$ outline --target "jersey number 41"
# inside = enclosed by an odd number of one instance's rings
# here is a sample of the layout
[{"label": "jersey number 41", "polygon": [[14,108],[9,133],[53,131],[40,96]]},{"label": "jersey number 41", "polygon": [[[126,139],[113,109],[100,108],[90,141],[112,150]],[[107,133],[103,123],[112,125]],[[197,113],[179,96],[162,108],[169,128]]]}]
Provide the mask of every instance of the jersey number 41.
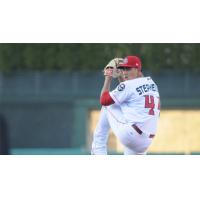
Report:
[{"label": "jersey number 41", "polygon": [[[154,96],[150,95],[146,95],[144,96],[145,98],[145,108],[149,108],[149,110],[148,114],[150,115],[154,115],[156,113],[154,111],[155,107],[155,103]],[[160,110],[160,98],[158,97],[157,96],[158,100],[158,104],[157,109]]]}]

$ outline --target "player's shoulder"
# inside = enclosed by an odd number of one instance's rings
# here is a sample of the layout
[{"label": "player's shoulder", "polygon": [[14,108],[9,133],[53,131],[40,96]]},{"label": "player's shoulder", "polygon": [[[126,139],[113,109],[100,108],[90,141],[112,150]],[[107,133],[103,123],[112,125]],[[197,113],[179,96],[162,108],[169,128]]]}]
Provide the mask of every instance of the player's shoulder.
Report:
[{"label": "player's shoulder", "polygon": [[129,81],[128,80],[126,81],[120,82],[117,87],[117,89],[119,92],[124,91],[125,91],[129,90],[130,86],[131,85]]},{"label": "player's shoulder", "polygon": [[120,91],[132,89],[138,85],[138,80],[139,82],[142,80],[139,81],[139,79],[142,79],[140,78],[136,78],[138,79],[127,80],[120,83],[119,84],[117,88],[118,88],[118,91]]},{"label": "player's shoulder", "polygon": [[135,79],[129,80],[124,81],[119,84],[117,88],[119,90],[117,91],[130,90],[128,89],[132,90],[134,87],[138,87],[138,85],[140,85],[153,82],[152,78],[149,76],[147,77],[140,77]]},{"label": "player's shoulder", "polygon": [[149,76],[147,77],[141,77],[134,79],[125,81],[124,83],[127,85],[136,85],[141,84],[147,82],[152,82],[153,81],[151,77]]}]

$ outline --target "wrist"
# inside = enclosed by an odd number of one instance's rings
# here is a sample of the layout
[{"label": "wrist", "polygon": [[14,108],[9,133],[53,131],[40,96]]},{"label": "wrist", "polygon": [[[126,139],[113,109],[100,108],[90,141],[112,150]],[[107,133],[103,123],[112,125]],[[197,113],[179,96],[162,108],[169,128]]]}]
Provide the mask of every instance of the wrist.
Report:
[{"label": "wrist", "polygon": [[112,76],[105,76],[105,81],[111,81],[112,80]]}]

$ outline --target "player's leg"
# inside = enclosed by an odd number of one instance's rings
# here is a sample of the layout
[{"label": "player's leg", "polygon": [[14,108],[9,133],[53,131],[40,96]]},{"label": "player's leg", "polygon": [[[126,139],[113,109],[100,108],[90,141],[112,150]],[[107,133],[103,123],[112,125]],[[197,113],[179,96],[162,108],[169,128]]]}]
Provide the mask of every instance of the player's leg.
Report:
[{"label": "player's leg", "polygon": [[141,152],[141,153],[134,150],[130,148],[126,147],[124,149],[124,155],[146,155],[146,152]]},{"label": "player's leg", "polygon": [[96,127],[94,132],[93,137],[92,147],[91,154],[98,155],[106,155],[107,153],[107,144],[109,132],[110,126],[108,121],[106,112],[105,107],[102,107],[100,114],[100,116]]},{"label": "player's leg", "polygon": [[151,143],[152,141],[153,140],[145,136],[142,136],[135,131],[131,126],[127,124],[123,116],[123,114],[119,106],[115,105],[110,105],[112,106],[107,107],[107,115],[110,126],[114,133],[123,145],[125,149],[124,154],[128,155],[145,154],[146,154],[147,149]]},{"label": "player's leg", "polygon": [[125,147],[132,147],[134,143],[134,134],[130,134],[130,133],[132,130],[131,126],[129,126],[124,118],[123,114],[120,107],[114,104],[113,105],[106,107],[107,115],[108,120],[111,128],[113,132],[123,145]]},{"label": "player's leg", "polygon": [[136,132],[135,131],[135,130],[128,132],[133,135],[133,136],[132,140],[133,139],[131,143],[126,143],[124,150],[124,155],[146,155],[147,151],[149,147],[152,142],[152,138],[146,137],[148,136],[141,135]]},{"label": "player's leg", "polygon": [[124,147],[124,155],[138,155],[136,154],[138,153],[133,150],[127,147]]}]

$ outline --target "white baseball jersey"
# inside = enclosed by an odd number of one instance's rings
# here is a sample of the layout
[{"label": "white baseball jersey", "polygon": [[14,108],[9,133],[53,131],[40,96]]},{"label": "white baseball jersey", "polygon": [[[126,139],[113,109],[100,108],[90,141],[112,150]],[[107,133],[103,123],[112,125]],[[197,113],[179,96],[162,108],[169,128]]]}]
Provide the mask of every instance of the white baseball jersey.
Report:
[{"label": "white baseball jersey", "polygon": [[151,134],[155,134],[157,129],[157,121],[159,117],[160,109],[160,103],[159,94],[157,86],[153,80],[149,77],[140,77],[142,78],[137,78],[132,80],[128,80],[120,83],[114,90],[110,92],[110,95],[117,105],[119,105],[126,121],[129,124],[135,124],[144,132]]}]

